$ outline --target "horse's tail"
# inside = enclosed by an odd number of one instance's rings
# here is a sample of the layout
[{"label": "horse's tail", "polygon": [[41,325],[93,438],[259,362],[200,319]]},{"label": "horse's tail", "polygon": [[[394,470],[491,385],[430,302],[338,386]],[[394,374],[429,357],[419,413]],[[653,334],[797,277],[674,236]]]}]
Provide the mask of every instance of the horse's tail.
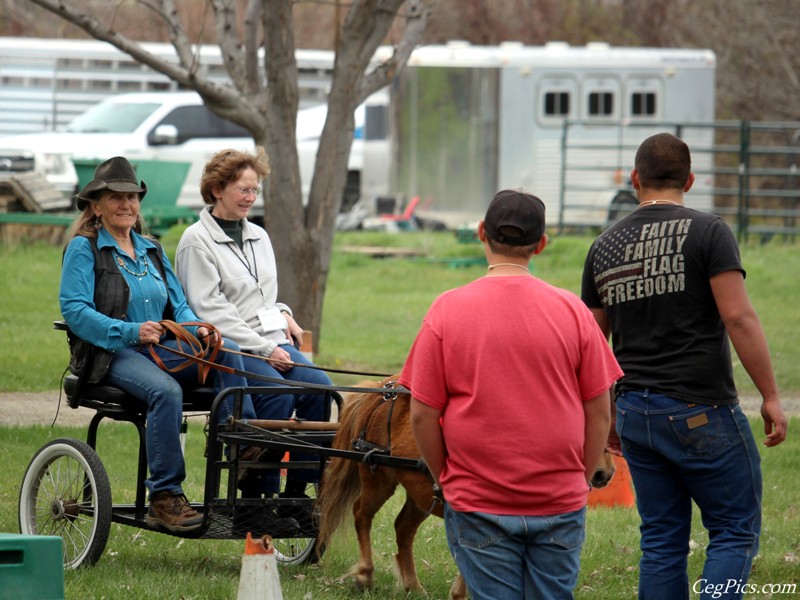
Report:
[{"label": "horse's tail", "polygon": [[[353,505],[360,492],[359,462],[351,459],[333,457],[325,468],[316,503],[320,513],[320,524],[316,547],[323,550],[334,533],[352,510]],[[332,446],[338,449],[351,450],[352,441],[358,436],[359,419],[369,407],[370,401],[375,401],[375,393],[348,393],[345,397],[337,431]],[[373,385],[368,383],[358,385],[361,387]]]}]

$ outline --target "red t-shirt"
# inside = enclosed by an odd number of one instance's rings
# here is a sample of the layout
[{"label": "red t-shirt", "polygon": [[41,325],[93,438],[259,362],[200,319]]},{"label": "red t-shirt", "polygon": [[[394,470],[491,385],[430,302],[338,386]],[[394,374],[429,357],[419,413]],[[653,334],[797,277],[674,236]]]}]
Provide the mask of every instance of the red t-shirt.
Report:
[{"label": "red t-shirt", "polygon": [[582,464],[585,420],[582,403],[609,389],[622,373],[607,342],[592,315],[576,295],[526,275],[507,277],[485,277],[439,296],[428,311],[402,371],[400,382],[421,402],[442,411],[442,425],[447,455],[441,481],[447,500],[456,511],[530,515],[562,514],[580,509],[586,504],[587,488]]}]

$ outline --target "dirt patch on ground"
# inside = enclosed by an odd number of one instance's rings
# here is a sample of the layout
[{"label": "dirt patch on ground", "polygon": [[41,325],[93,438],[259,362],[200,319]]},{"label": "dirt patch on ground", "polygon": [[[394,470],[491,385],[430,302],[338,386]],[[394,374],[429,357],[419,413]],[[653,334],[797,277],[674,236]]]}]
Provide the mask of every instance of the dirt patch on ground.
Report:
[{"label": "dirt patch on ground", "polygon": [[96,411],[81,407],[75,410],[69,407],[63,394],[59,397],[59,390],[49,392],[25,393],[0,393],[0,424],[7,426],[52,425],[55,420],[56,425],[66,426],[85,427]]},{"label": "dirt patch on ground", "polygon": [[[0,393],[0,425],[9,426],[50,425],[55,421],[56,425],[82,427],[87,425],[94,414],[92,410],[84,408],[72,409],[66,404],[66,399],[62,394],[59,407],[59,391],[27,393]],[[784,410],[788,416],[800,416],[800,397],[781,398]],[[760,399],[753,397],[743,397],[740,402],[746,414],[759,416]]]}]

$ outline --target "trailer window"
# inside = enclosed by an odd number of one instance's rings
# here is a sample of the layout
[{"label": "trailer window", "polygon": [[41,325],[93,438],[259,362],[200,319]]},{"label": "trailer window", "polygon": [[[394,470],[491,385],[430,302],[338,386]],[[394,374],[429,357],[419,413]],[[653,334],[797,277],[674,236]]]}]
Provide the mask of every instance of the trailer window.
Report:
[{"label": "trailer window", "polygon": [[640,117],[647,116],[654,116],[656,113],[656,94],[653,92],[634,92],[631,97],[631,115]]},{"label": "trailer window", "polygon": [[67,78],[69,79],[57,79],[56,85],[58,89],[64,89],[79,90],[83,88],[83,80],[77,79]]},{"label": "trailer window", "polygon": [[610,92],[591,92],[589,95],[589,100],[588,115],[591,117],[595,117],[599,116],[606,117],[613,115],[613,94]]},{"label": "trailer window", "polygon": [[126,81],[122,80],[117,82],[117,87],[118,91],[132,92],[141,91],[141,86],[140,82],[136,81]]},{"label": "trailer window", "polygon": [[569,115],[570,109],[570,96],[568,92],[562,91],[545,92],[544,113],[547,116],[565,116]]},{"label": "trailer window", "polygon": [[110,91],[112,88],[112,81],[108,80],[89,80],[88,83],[87,88],[91,90],[97,90]]}]

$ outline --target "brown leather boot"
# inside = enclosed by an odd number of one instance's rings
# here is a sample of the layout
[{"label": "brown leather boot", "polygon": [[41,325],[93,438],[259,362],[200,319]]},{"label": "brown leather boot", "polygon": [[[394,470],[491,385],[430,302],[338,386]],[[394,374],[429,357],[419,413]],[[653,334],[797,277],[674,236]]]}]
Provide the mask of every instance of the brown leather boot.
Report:
[{"label": "brown leather boot", "polygon": [[146,522],[150,527],[161,526],[171,531],[180,532],[193,530],[202,525],[204,515],[192,508],[184,494],[174,494],[168,491],[162,491],[151,496],[148,512],[146,516]]}]

